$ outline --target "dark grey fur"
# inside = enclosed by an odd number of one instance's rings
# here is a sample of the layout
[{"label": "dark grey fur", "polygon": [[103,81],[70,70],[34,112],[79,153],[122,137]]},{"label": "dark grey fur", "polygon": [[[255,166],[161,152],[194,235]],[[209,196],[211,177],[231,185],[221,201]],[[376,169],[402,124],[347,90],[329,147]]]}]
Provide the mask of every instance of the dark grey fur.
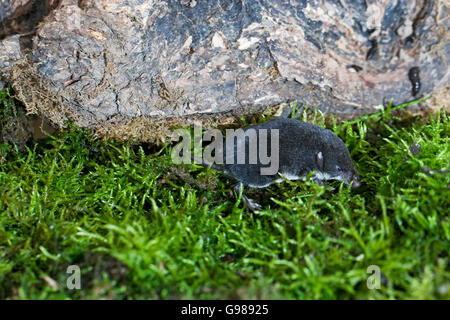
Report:
[{"label": "dark grey fur", "polygon": [[[279,169],[277,175],[260,175],[261,164],[258,159],[258,164],[248,164],[248,138],[246,138],[246,164],[224,164],[223,171],[246,185],[259,188],[263,188],[276,181],[280,181],[280,173],[285,176],[296,176],[300,179],[304,178],[312,171],[316,171],[313,180],[326,180],[335,179],[342,180],[348,183],[352,182],[355,188],[360,186],[358,175],[353,165],[348,149],[342,140],[331,131],[299,120],[278,118],[261,124],[244,128],[244,132],[250,129],[255,129],[259,140],[259,129],[268,129],[268,137],[270,137],[270,129],[279,129]],[[268,148],[270,156],[270,138],[269,138]],[[235,142],[235,159],[236,163],[236,140]]]}]

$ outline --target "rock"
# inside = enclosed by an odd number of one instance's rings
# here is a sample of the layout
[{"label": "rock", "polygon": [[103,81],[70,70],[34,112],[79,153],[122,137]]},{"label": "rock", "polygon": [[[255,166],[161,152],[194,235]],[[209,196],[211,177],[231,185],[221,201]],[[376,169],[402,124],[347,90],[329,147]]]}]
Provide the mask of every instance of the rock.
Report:
[{"label": "rock", "polygon": [[27,34],[31,32],[34,32],[37,25],[40,21],[54,9],[58,6],[59,0],[42,0],[38,1],[34,0],[2,0],[0,3],[0,22],[2,26],[0,30],[0,40],[12,34]]},{"label": "rock", "polygon": [[[8,0],[2,2],[1,24],[8,24],[0,37],[0,75],[10,82],[29,113],[42,114],[60,127],[70,120],[79,126],[94,129],[99,136],[144,141],[160,141],[170,136],[170,126],[200,121],[212,125],[233,122],[236,116],[262,112],[268,108],[276,109],[295,100],[319,108],[322,112],[335,114],[342,118],[350,118],[372,111],[386,99],[394,98],[394,104],[413,100],[408,71],[415,66],[420,67],[421,89],[419,96],[448,89],[450,74],[447,61],[450,57],[448,6],[444,2],[399,0],[395,1],[298,0],[286,1],[266,0],[256,1],[220,0],[216,1],[84,0],[40,1]],[[41,3],[39,10],[28,13],[31,17],[26,25],[17,10],[25,6],[37,8],[37,2]]]},{"label": "rock", "polygon": [[[47,138],[47,135],[55,132],[55,130],[48,121],[36,115],[26,115],[23,107],[16,104],[9,89],[4,89],[7,91],[2,93],[0,108],[0,143],[14,143],[19,151],[25,151],[26,144],[31,140],[37,140]],[[3,155],[0,153],[0,162]]]}]

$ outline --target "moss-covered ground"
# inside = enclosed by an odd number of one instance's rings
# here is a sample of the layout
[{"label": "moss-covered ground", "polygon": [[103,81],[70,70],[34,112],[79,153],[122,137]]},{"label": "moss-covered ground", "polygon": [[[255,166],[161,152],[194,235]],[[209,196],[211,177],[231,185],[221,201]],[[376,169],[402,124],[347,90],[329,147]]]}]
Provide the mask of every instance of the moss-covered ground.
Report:
[{"label": "moss-covered ground", "polygon": [[[450,166],[450,117],[443,110],[427,119],[406,116],[386,109],[378,115],[331,127],[347,144],[362,181],[362,188],[354,190],[336,181],[324,187],[311,182],[286,182],[273,185],[263,191],[248,190],[249,196],[256,198],[264,209],[248,213],[240,195],[231,196],[235,182],[220,172],[194,165],[175,166],[171,161],[169,145],[159,148],[133,143],[120,143],[95,139],[86,131],[73,127],[40,141],[28,143],[24,151],[9,143],[0,144],[0,299],[189,299],[226,298],[239,299],[450,299],[450,293]],[[69,290],[67,267],[77,265],[81,272],[81,290]],[[367,280],[379,268],[380,289],[368,289]],[[14,102],[3,89],[0,100],[1,108]]]}]

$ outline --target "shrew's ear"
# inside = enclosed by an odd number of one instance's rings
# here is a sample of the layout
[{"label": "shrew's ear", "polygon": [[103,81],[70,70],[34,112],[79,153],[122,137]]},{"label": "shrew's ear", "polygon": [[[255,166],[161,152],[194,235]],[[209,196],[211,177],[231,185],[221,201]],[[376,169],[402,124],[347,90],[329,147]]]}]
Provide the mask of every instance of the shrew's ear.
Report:
[{"label": "shrew's ear", "polygon": [[318,152],[316,155],[316,163],[318,167],[322,172],[323,170],[323,166],[324,168],[323,164],[324,160],[323,162],[323,156],[322,152]]}]

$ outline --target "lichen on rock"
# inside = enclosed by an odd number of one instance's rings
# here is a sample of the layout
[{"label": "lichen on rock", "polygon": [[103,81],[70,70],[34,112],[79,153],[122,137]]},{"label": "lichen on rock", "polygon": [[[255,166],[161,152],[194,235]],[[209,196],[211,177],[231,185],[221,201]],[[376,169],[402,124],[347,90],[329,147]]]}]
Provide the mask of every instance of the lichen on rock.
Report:
[{"label": "lichen on rock", "polygon": [[[26,28],[7,28],[10,34],[3,34],[0,44],[0,73],[3,79],[11,83],[29,112],[46,115],[55,125],[63,126],[68,120],[82,127],[93,128],[100,136],[151,141],[165,141],[170,126],[200,120],[213,124],[223,123],[243,114],[259,113],[296,100],[342,117],[352,117],[371,112],[387,98],[399,103],[412,99],[408,71],[413,65],[421,68],[422,94],[441,90],[449,83],[450,74],[447,62],[450,55],[448,39],[448,6],[441,2],[400,0],[395,2],[377,1],[294,1],[284,2],[269,0],[258,1],[222,0],[215,1],[87,0],[48,1],[34,21],[40,21]],[[34,1],[9,0],[0,18],[2,24],[13,23],[19,14],[10,9],[27,2],[29,7]],[[376,45],[368,60],[368,51]]]}]

